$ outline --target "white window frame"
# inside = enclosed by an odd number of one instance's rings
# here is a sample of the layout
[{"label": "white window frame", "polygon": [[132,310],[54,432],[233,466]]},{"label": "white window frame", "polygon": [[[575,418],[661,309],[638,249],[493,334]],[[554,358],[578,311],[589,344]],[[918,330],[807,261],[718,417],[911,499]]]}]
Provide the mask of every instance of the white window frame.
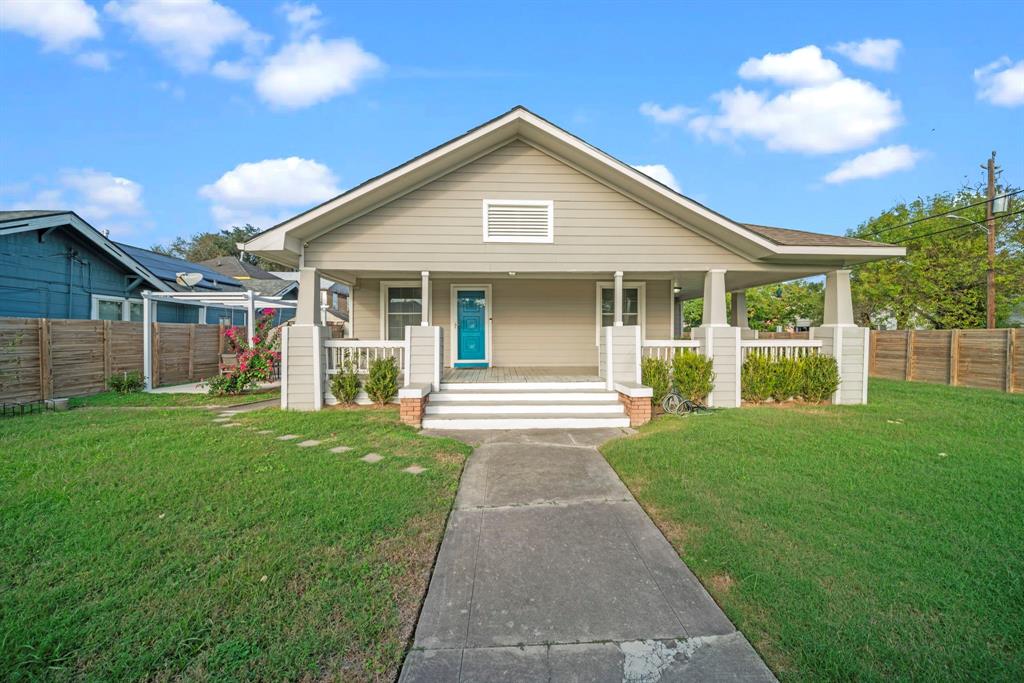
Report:
[{"label": "white window frame", "polygon": [[[379,339],[384,340],[388,340],[388,327],[387,322],[388,312],[387,308],[388,302],[388,288],[393,287],[411,287],[422,288],[422,280],[404,280],[402,281],[381,281],[379,285],[380,312]],[[427,306],[428,316],[428,321],[432,321],[432,306],[430,306],[430,300],[432,300],[432,294],[433,282],[428,283],[428,292],[425,298],[421,290],[421,306]]]},{"label": "white window frame", "polygon": [[99,305],[100,301],[116,302],[121,304],[121,314],[120,321],[130,321],[130,306],[132,303],[143,304],[143,300],[138,298],[129,298],[107,295],[91,294],[91,303],[90,320],[99,320]]},{"label": "white window frame", "polygon": [[[646,338],[645,332],[646,316],[646,281],[631,281],[629,282],[623,282],[623,290],[628,289],[638,289],[638,324],[641,330],[641,339]],[[600,281],[596,283],[595,308],[595,313],[596,317],[595,322],[595,345],[600,346],[600,337],[602,326],[602,313],[601,309],[602,299],[602,289],[609,289],[614,290],[614,282],[610,281]]]},{"label": "white window frame", "polygon": [[[485,363],[489,366],[493,365],[492,355],[493,325],[494,311],[493,307],[492,284],[469,284],[459,283],[451,285],[450,297],[450,344],[451,348],[450,355],[452,368],[456,362],[468,362]],[[465,360],[458,358],[458,334],[457,330],[458,312],[458,304],[457,293],[461,290],[474,291],[481,290],[485,291],[485,311],[486,321],[485,332],[486,336],[485,343],[485,358]]]},{"label": "white window frame", "polygon": [[[483,226],[483,241],[497,243],[553,243],[554,239],[553,200],[491,199],[484,199],[482,207]],[[548,216],[546,236],[536,237],[517,237],[513,236],[491,237],[489,233],[489,208],[492,205],[541,206],[547,208]]]}]

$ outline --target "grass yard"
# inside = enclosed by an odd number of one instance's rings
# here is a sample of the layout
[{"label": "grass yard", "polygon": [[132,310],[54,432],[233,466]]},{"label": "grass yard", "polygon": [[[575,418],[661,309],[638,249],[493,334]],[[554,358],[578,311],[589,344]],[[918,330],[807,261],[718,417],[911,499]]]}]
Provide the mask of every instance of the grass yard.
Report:
[{"label": "grass yard", "polygon": [[961,388],[872,380],[869,406],[779,409],[753,408],[688,418],[661,418],[642,429],[639,436],[612,442],[602,449],[608,460],[733,621],[783,680],[1024,680],[1024,396]]},{"label": "grass yard", "polygon": [[230,406],[267,400],[280,397],[279,389],[253,391],[235,395],[211,396],[207,394],[171,393],[145,393],[141,392],[124,394],[109,391],[87,396],[70,398],[71,407],[162,407],[185,406]]},{"label": "grass yard", "polygon": [[[394,677],[415,620],[468,447],[452,440],[424,438],[398,423],[396,410],[329,410],[317,414],[287,413],[272,409],[236,416],[241,427],[222,428],[208,409],[114,409],[107,407],[2,419],[0,427],[0,680],[387,680]],[[321,446],[306,448],[251,431],[249,426],[324,440]],[[357,459],[372,450],[385,458],[371,465]],[[414,463],[428,469],[416,476],[400,470]],[[337,455],[327,449],[340,444],[354,449]]]}]

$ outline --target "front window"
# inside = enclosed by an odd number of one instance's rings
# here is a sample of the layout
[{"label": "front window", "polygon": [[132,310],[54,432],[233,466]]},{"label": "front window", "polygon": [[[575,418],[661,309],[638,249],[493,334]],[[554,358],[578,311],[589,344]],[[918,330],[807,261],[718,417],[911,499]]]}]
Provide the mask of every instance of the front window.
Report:
[{"label": "front window", "polygon": [[123,302],[119,300],[108,300],[102,299],[97,301],[97,320],[119,321],[123,319]]},{"label": "front window", "polygon": [[404,340],[404,330],[407,325],[419,325],[422,317],[422,308],[421,287],[415,286],[388,286],[385,299],[386,307],[386,339],[393,340]]},{"label": "front window", "polygon": [[[622,320],[624,326],[639,325],[640,291],[638,287],[623,287]],[[603,287],[601,291],[601,323],[602,327],[614,325],[614,288]]]},{"label": "front window", "polygon": [[140,302],[130,302],[129,307],[129,321],[143,321],[143,304]]}]

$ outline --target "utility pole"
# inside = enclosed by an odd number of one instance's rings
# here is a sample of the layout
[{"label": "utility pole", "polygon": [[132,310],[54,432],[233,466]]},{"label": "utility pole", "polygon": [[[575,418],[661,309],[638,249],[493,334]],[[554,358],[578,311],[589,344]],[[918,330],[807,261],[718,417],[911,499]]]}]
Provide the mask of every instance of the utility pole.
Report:
[{"label": "utility pole", "polygon": [[996,227],[993,204],[995,196],[995,160],[996,152],[992,151],[991,155],[983,169],[987,169],[987,191],[986,214],[987,236],[987,257],[988,261],[987,278],[987,298],[986,302],[987,320],[987,329],[994,329],[996,308],[995,299],[995,235]]}]

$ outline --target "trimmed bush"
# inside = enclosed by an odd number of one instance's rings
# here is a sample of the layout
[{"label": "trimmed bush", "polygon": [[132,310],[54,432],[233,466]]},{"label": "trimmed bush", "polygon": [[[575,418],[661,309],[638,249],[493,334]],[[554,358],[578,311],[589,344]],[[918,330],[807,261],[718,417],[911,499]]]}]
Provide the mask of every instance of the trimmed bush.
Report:
[{"label": "trimmed bush", "polygon": [[672,385],[670,365],[667,361],[651,357],[641,359],[641,375],[642,383],[653,390],[652,402],[656,406],[660,405],[662,401],[669,391]]},{"label": "trimmed bush", "polygon": [[819,403],[831,397],[838,387],[840,381],[837,362],[833,357],[819,354],[808,355],[800,364],[802,371],[802,385],[800,393],[801,397],[810,402]]},{"label": "trimmed bush", "polygon": [[370,365],[368,379],[365,386],[368,396],[379,406],[383,406],[389,402],[398,394],[398,380],[399,368],[394,358],[381,358],[373,361]]},{"label": "trimmed bush", "polygon": [[353,364],[350,360],[346,359],[342,367],[333,376],[331,380],[331,392],[338,401],[345,404],[350,404],[354,403],[361,387],[361,383],[355,371]]},{"label": "trimmed bush", "polygon": [[108,389],[117,393],[122,394],[134,393],[142,391],[145,385],[143,376],[137,371],[126,371],[119,374],[114,374],[106,378],[106,385]]},{"label": "trimmed bush", "polygon": [[683,397],[695,402],[703,402],[713,389],[715,375],[713,368],[712,360],[694,351],[680,349],[673,358],[672,369],[673,382],[676,388]]},{"label": "trimmed bush", "polygon": [[762,402],[772,395],[773,379],[773,363],[765,354],[753,352],[748,355],[743,364],[741,371],[741,393],[742,399],[749,402],[758,403]]},{"label": "trimmed bush", "polygon": [[774,401],[783,402],[801,394],[804,375],[802,360],[792,358],[782,357],[771,363],[771,395]]}]

